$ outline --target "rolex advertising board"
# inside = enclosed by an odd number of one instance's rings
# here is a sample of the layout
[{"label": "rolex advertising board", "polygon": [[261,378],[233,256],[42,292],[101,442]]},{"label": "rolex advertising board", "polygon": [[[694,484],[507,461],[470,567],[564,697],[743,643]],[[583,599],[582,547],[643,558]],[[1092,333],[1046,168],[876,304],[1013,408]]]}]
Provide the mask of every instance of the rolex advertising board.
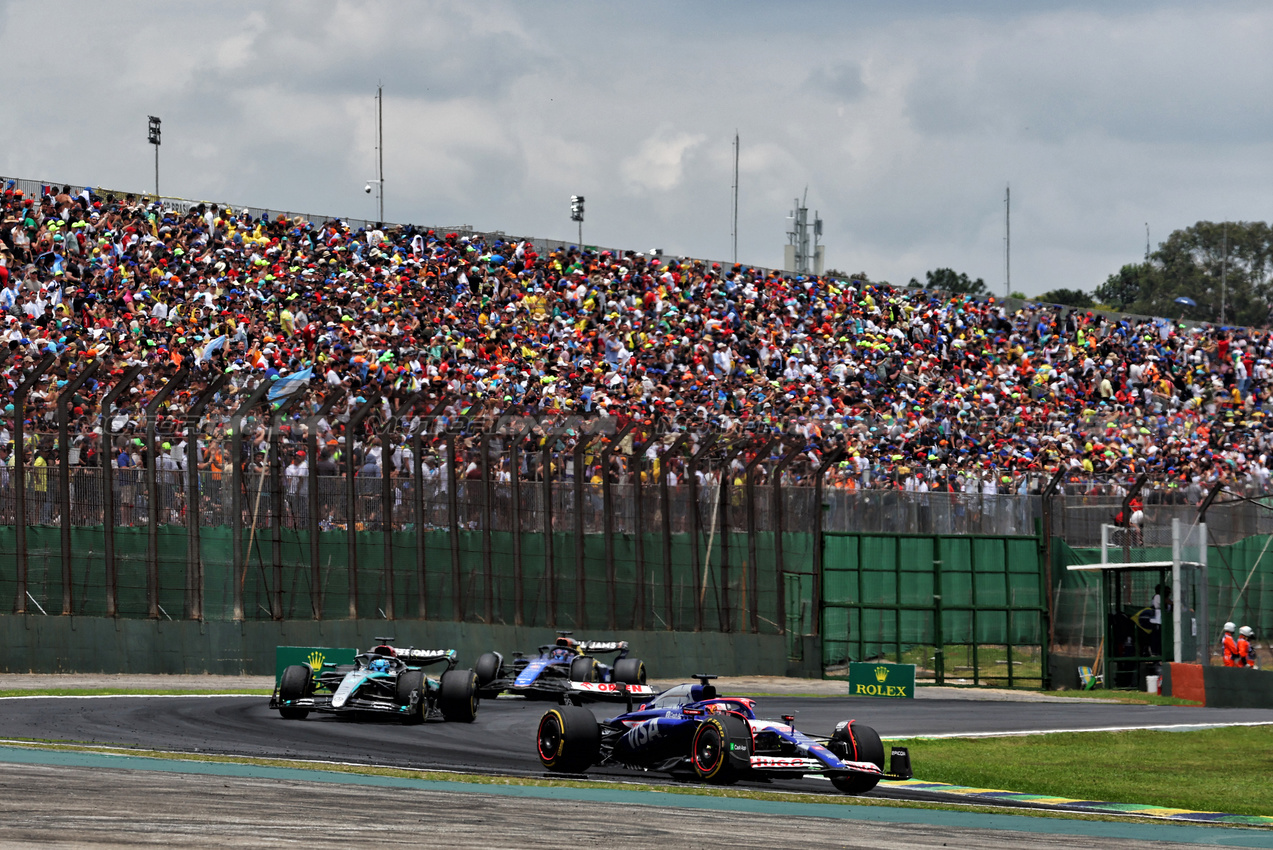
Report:
[{"label": "rolex advertising board", "polygon": [[276,646],[276,685],[281,678],[283,671],[290,665],[309,664],[316,674],[320,671],[324,663],[337,664],[352,664],[358,650],[349,648]]},{"label": "rolex advertising board", "polygon": [[914,698],[916,665],[883,663],[851,662],[849,666],[849,695],[854,696],[863,696],[893,698]]}]

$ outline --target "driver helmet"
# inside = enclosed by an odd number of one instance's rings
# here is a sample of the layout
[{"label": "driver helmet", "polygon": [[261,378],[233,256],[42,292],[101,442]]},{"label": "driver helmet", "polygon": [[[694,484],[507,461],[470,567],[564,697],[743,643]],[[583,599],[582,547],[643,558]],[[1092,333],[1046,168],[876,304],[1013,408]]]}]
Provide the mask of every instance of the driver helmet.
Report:
[{"label": "driver helmet", "polygon": [[391,662],[386,658],[377,658],[370,662],[368,669],[372,672],[385,673],[391,672]]},{"label": "driver helmet", "polygon": [[1239,631],[1242,636],[1250,638],[1254,635],[1253,629],[1249,626],[1242,626]]},{"label": "driver helmet", "polygon": [[1231,633],[1235,631],[1236,625],[1232,622],[1226,622],[1223,627],[1223,631],[1226,633]]}]

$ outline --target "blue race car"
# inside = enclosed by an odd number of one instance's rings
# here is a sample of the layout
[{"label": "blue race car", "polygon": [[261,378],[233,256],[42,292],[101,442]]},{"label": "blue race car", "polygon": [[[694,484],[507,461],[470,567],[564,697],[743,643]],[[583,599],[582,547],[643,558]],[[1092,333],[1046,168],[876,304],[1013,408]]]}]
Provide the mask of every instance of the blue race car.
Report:
[{"label": "blue race car", "polygon": [[[502,693],[509,693],[533,699],[624,699],[626,694],[639,697],[652,697],[656,692],[648,686],[645,665],[641,660],[628,657],[629,644],[625,641],[579,641],[572,638],[570,631],[559,631],[554,643],[539,646],[534,658],[515,652],[511,664],[506,664],[501,653],[487,652],[480,656],[475,666],[480,696],[490,699]],[[612,666],[599,662],[593,655],[613,652],[618,654]]]},{"label": "blue race car", "polygon": [[714,676],[701,675],[697,684],[683,684],[669,689],[650,702],[600,723],[589,709],[567,703],[545,712],[537,728],[537,751],[542,764],[551,771],[577,774],[592,766],[613,765],[693,776],[710,783],[731,784],[741,779],[800,778],[810,774],[826,776],[839,791],[856,796],[868,792],[882,779],[900,780],[912,778],[907,749],[892,747],[892,774],[885,771],[884,747],[878,734],[870,727],[853,720],[841,722],[829,738],[813,737],[795,729],[793,716],[784,716],[781,722],[756,718],[753,699],[719,696],[711,682]]},{"label": "blue race car", "polygon": [[[451,721],[470,722],[475,719],[479,701],[476,676],[472,670],[457,670],[457,652],[453,649],[429,650],[395,647],[387,643],[393,638],[376,638],[380,643],[367,652],[356,655],[352,665],[323,664],[316,670],[309,664],[292,665],[285,669],[270,701],[270,708],[278,710],[284,719],[303,719],[312,711],[358,716],[388,715],[409,723],[421,723],[430,718],[439,717]],[[425,674],[424,666],[445,662],[447,669],[436,679]]]}]

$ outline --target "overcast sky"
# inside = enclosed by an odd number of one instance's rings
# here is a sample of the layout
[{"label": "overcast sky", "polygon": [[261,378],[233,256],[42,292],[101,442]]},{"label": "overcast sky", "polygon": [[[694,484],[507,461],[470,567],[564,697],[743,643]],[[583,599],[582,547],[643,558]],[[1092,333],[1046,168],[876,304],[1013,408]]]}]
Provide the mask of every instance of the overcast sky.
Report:
[{"label": "overcast sky", "polygon": [[138,190],[153,186],[153,150],[146,142],[146,115],[163,118],[162,193],[329,215],[376,217],[375,196],[362,191],[375,172],[375,90],[384,83],[386,219],[430,225],[468,224],[515,234],[572,239],[569,196],[587,197],[586,243],[724,260],[731,259],[733,135],[741,134],[740,262],[779,266],[793,199],[808,187],[808,206],[824,218],[827,266],[900,283],[946,265],[1004,290],[1004,186],[1012,186],[1012,288],[1032,295],[1061,286],[1090,289],[1144,253],[1147,222],[1153,243],[1199,220],[1269,220],[1273,193],[1273,3],[1263,2],[780,2],[307,2],[2,3],[0,47],[8,73],[0,131],[0,174]]}]

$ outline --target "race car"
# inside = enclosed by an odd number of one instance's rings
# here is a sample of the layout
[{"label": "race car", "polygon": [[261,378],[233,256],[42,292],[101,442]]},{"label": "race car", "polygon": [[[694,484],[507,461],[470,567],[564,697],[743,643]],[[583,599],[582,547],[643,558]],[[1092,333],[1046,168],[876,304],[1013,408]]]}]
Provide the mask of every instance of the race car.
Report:
[{"label": "race car", "polygon": [[[366,652],[355,655],[352,664],[321,663],[317,670],[309,664],[292,665],[285,668],[269,704],[286,719],[304,719],[311,711],[326,712],[356,716],[389,715],[411,724],[439,717],[449,721],[472,722],[475,718],[479,703],[476,674],[470,669],[457,669],[457,652],[452,649],[433,650],[395,647],[389,643],[394,639],[377,637],[378,644]],[[425,675],[424,666],[446,663],[446,670],[436,679]]]},{"label": "race car", "polygon": [[[528,657],[515,652],[511,664],[506,664],[500,652],[488,652],[480,656],[475,667],[481,696],[490,698],[505,692],[534,699],[571,700],[575,701],[626,698],[626,694],[641,697],[654,696],[654,690],[648,686],[645,665],[641,660],[628,657],[629,644],[625,641],[580,641],[573,639],[571,631],[559,631],[554,643],[539,646],[536,657]],[[600,663],[593,654],[618,652],[613,667]]]},{"label": "race car", "polygon": [[731,784],[741,779],[791,779],[813,774],[827,777],[843,794],[861,795],[873,789],[881,779],[902,780],[912,776],[907,748],[892,747],[892,773],[885,772],[884,747],[875,730],[852,719],[839,723],[829,738],[815,737],[795,729],[793,716],[784,716],[781,721],[758,719],[752,699],[719,696],[711,682],[716,676],[700,675],[697,683],[679,685],[660,694],[654,700],[602,722],[587,708],[566,703],[545,712],[537,728],[537,752],[543,766],[554,772],[579,773],[593,766],[613,765],[692,776],[713,784]]}]

